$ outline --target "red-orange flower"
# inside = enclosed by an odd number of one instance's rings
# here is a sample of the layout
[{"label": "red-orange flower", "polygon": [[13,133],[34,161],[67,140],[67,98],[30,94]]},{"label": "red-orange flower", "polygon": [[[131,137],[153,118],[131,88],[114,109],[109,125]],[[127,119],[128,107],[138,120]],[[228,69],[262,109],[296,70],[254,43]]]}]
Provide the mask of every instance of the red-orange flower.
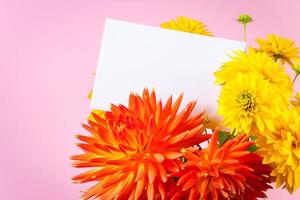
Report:
[{"label": "red-orange flower", "polygon": [[168,196],[173,200],[180,199],[199,200],[197,199],[210,200],[226,199],[245,200],[254,200],[261,197],[266,197],[265,192],[268,188],[272,188],[268,184],[270,180],[269,176],[270,170],[269,166],[262,164],[262,158],[256,154],[248,151],[248,148],[254,143],[248,140],[248,136],[244,134],[239,135],[235,138],[226,142],[220,147],[218,147],[218,130],[215,130],[207,149],[194,151],[186,151],[183,156],[188,160],[184,165],[185,169],[175,175],[179,178],[179,179],[176,185],[172,186]]},{"label": "red-orange flower", "polygon": [[163,107],[161,100],[157,102],[155,92],[150,93],[145,89],[142,96],[131,94],[129,100],[129,104],[128,108],[122,105],[117,106],[111,105],[111,111],[105,113],[104,119],[94,113],[94,120],[88,121],[89,125],[82,126],[93,135],[89,136],[78,135],[77,138],[84,143],[76,144],[86,153],[73,156],[70,158],[76,161],[72,164],[76,167],[92,167],[92,169],[73,178],[74,182],[81,183],[92,181],[98,182],[83,194],[82,199],[96,198],[108,200],[111,199],[139,199],[145,196],[150,200],[156,197],[166,199],[166,183],[170,173],[179,172],[181,165],[180,159],[183,149],[200,143],[211,137],[203,134],[203,125],[204,117],[202,112],[192,117],[190,116],[195,106],[196,102],[190,102],[178,115],[178,111],[182,100],[182,94],[173,104],[171,96]]}]

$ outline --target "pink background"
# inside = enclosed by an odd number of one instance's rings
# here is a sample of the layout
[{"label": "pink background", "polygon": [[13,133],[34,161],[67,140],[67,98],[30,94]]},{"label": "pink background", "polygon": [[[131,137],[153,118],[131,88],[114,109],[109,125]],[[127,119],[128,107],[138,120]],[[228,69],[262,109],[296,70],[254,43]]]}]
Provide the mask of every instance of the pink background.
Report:
[{"label": "pink background", "polygon": [[[238,40],[242,40],[242,27],[234,21],[235,17],[242,13],[250,13],[256,21],[249,26],[248,39],[252,44],[255,37],[264,37],[266,33],[277,33],[294,39],[300,44],[299,14],[300,6],[300,0],[223,0],[187,0],[183,1],[165,0],[154,0],[150,1],[134,0],[122,1],[94,0],[0,0],[0,49],[1,57],[0,61],[1,105],[1,129],[0,150],[1,154],[0,175],[0,199],[11,200],[27,199],[40,200],[74,200],[79,199],[80,191],[88,186],[71,184],[70,178],[81,170],[71,168],[68,156],[79,152],[74,143],[73,134],[83,132],[80,126],[89,112],[89,102],[86,97],[87,93],[92,86],[104,20],[107,17],[126,20],[157,26],[162,22],[179,15],[184,15],[199,19],[205,22],[213,33],[217,36]],[[279,189],[268,192],[270,199],[300,199],[300,191],[291,196],[285,191]],[[300,79],[297,83],[299,89]]]}]

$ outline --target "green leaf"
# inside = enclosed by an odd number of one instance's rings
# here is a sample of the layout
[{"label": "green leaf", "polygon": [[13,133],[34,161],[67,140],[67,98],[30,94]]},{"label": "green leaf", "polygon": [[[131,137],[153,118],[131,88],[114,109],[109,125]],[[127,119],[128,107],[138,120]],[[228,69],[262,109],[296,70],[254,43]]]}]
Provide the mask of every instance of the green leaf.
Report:
[{"label": "green leaf", "polygon": [[230,138],[231,134],[228,132],[223,131],[219,131],[218,142],[220,147],[221,146],[222,146],[224,142],[228,140]]},{"label": "green leaf", "polygon": [[248,151],[253,152],[257,151],[257,149],[258,149],[256,145],[253,145],[249,147],[248,150]]},{"label": "green leaf", "polygon": [[[248,148],[248,151],[253,152],[257,151],[258,148],[257,147],[254,143],[253,145]],[[255,141],[256,139],[257,138],[251,135],[249,138],[250,138],[250,141]]]}]

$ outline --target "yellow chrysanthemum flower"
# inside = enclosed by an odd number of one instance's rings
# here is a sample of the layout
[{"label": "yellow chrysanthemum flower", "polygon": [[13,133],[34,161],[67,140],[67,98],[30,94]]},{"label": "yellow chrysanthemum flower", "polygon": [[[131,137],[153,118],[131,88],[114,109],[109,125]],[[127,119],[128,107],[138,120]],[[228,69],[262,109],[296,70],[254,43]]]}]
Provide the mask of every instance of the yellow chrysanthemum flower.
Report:
[{"label": "yellow chrysanthemum flower", "polygon": [[279,187],[283,185],[291,193],[300,187],[300,114],[294,109],[284,111],[277,120],[276,127],[276,131],[271,131],[265,135],[267,137],[260,137],[256,140],[256,144],[260,147],[258,151],[264,158],[263,162],[266,164],[270,164],[273,168],[271,175],[276,177],[276,186]]},{"label": "yellow chrysanthemum flower", "polygon": [[297,47],[294,41],[274,34],[270,34],[272,35],[267,35],[267,39],[258,38],[256,41],[260,47],[256,50],[265,52],[271,56],[275,61],[279,61],[282,64],[287,63],[291,65],[292,66],[294,61],[298,61],[300,60],[299,51],[299,47]]},{"label": "yellow chrysanthemum flower", "polygon": [[163,29],[164,28],[175,30],[192,33],[203,35],[212,36],[212,34],[211,32],[207,30],[206,25],[200,21],[190,18],[184,16],[180,16],[173,20],[173,19],[163,23],[160,25]]},{"label": "yellow chrysanthemum flower", "polygon": [[288,102],[288,98],[292,95],[293,85],[290,76],[286,72],[284,67],[277,63],[272,60],[272,58],[263,52],[256,52],[251,48],[249,48],[248,53],[242,51],[238,51],[232,56],[230,61],[226,62],[221,68],[219,71],[215,72],[216,83],[223,84],[227,82],[232,79],[234,74],[241,73],[246,76],[250,73],[256,73],[263,76],[264,79],[271,83],[272,87],[280,91],[280,95],[284,97]]},{"label": "yellow chrysanthemum flower", "polygon": [[244,75],[241,73],[237,73],[235,78],[226,83],[223,87],[219,98],[219,102],[218,114],[224,117],[223,123],[225,126],[236,130],[235,133],[249,133],[253,134],[262,133],[266,129],[274,130],[274,122],[273,117],[287,106],[281,97],[278,91],[274,89],[269,81],[265,80],[263,76],[257,73],[251,73]]}]

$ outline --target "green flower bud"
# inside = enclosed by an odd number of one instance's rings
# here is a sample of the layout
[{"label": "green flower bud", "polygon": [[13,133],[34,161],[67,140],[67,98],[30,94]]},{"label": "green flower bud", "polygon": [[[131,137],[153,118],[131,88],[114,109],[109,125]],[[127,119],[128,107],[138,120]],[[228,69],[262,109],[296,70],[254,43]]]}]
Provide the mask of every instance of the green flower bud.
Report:
[{"label": "green flower bud", "polygon": [[293,67],[293,71],[294,70],[296,74],[300,74],[300,63],[297,64],[296,63]]},{"label": "green flower bud", "polygon": [[240,23],[245,25],[253,21],[252,17],[249,15],[245,14],[241,14],[236,20],[237,21]]}]

